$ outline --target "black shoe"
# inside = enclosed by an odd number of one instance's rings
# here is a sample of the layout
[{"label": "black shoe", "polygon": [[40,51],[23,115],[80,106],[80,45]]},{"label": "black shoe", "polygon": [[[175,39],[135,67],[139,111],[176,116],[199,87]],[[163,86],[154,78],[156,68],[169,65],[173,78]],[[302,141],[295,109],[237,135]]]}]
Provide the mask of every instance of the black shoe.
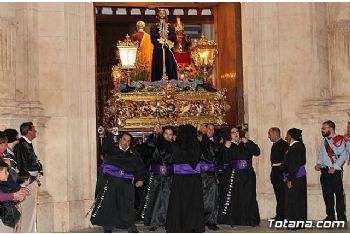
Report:
[{"label": "black shoe", "polygon": [[285,218],[278,216],[274,216],[276,217],[270,218],[270,220],[279,221],[283,221],[284,219]]},{"label": "black shoe", "polygon": [[342,221],[346,223],[347,223],[347,219],[345,218],[342,218],[338,219],[338,221]]},{"label": "black shoe", "polygon": [[136,226],[134,225],[132,226],[127,229],[128,231],[128,233],[139,233],[139,232]]},{"label": "black shoe", "polygon": [[215,224],[208,224],[207,226],[209,230],[211,230],[215,231],[219,230],[219,227]]},{"label": "black shoe", "polygon": [[155,226],[151,226],[149,229],[150,232],[155,232],[157,229],[157,227]]},{"label": "black shoe", "polygon": [[335,219],[336,218],[327,216],[324,220],[323,218],[323,221],[335,221]]}]

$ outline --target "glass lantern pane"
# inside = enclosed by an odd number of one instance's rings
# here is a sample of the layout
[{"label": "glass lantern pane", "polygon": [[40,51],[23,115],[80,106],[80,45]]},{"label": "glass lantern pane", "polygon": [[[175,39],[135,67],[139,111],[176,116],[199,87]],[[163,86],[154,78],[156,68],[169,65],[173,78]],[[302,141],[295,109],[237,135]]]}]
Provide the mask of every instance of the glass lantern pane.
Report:
[{"label": "glass lantern pane", "polygon": [[134,68],[136,60],[137,50],[137,48],[119,48],[120,57],[123,69],[124,68]]}]

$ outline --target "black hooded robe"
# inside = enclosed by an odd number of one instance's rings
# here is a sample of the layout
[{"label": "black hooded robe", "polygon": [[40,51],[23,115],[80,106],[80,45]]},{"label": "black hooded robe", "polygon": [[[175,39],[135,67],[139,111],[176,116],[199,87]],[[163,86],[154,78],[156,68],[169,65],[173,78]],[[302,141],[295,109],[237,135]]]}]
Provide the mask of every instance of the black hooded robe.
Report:
[{"label": "black hooded robe", "polygon": [[[143,207],[143,211],[141,217],[145,218],[144,219],[144,224],[148,226],[150,225],[155,226],[165,226],[169,199],[172,180],[172,174],[168,175],[162,175],[151,172],[150,177],[146,186],[145,187],[145,197]],[[171,153],[172,142],[166,141],[163,136],[158,136],[156,144],[156,148],[154,152],[153,156],[151,160],[151,164],[166,165],[172,165],[173,161]]]},{"label": "black hooded robe", "polygon": [[[197,174],[174,174],[172,183],[167,215],[166,230],[168,232],[174,233],[185,232],[205,232],[204,221],[204,215],[203,192],[201,177],[200,173]],[[172,153],[174,164],[190,164],[193,169],[195,168],[200,158],[200,146],[197,137],[197,130],[193,126],[187,125],[181,125],[179,128],[176,142],[172,146]]]},{"label": "black hooded robe", "polygon": [[[201,173],[203,190],[204,212],[204,220],[205,224],[212,225],[217,225],[218,203],[218,186],[217,177],[215,171],[213,172],[205,172]],[[202,154],[200,160],[206,163],[210,163],[216,165],[216,157],[218,153],[219,149],[219,144],[210,140],[206,135],[204,135],[201,143],[202,149]]]},{"label": "black hooded robe", "polygon": [[[105,174],[100,171],[96,187],[96,199],[94,209],[92,210],[91,221],[93,225],[113,227],[126,229],[134,225],[136,218],[136,210],[134,206],[135,194],[134,180],[110,176],[112,175]],[[130,148],[125,151],[121,150],[118,145],[115,144],[113,140],[113,136],[110,132],[104,142],[103,140],[102,150],[105,155],[103,163],[115,166],[124,171],[127,172],[133,173],[135,181],[143,181],[144,175],[144,166],[139,154],[134,149]]]}]

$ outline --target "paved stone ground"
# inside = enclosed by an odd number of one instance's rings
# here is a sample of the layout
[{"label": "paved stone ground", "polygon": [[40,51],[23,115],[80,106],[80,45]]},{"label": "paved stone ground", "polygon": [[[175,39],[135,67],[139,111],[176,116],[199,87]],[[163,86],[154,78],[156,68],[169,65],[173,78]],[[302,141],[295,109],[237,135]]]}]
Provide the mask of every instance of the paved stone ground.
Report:
[{"label": "paved stone ground", "polygon": [[[285,229],[273,228],[269,228],[269,222],[266,220],[262,220],[259,227],[237,227],[233,228],[228,225],[217,225],[221,228],[217,231],[211,231],[206,228],[206,232],[211,233],[264,233],[268,232],[273,233],[350,233],[350,226],[348,223],[345,228],[323,229],[303,229],[294,231]],[[93,227],[93,228],[76,231],[76,233],[99,233],[104,231],[101,227]],[[144,226],[140,221],[136,225],[141,233],[151,233],[148,231],[149,227],[148,226]],[[114,229],[114,233],[124,233],[128,230],[118,229]],[[156,233],[165,233],[165,228],[158,228]]]}]

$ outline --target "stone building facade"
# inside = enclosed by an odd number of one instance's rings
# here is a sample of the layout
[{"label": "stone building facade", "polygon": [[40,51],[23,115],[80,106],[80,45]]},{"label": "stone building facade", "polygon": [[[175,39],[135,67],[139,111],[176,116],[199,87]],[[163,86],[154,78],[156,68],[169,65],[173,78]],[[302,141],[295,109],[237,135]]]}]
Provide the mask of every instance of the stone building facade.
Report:
[{"label": "stone building facade", "polygon": [[[45,167],[45,172],[39,198],[38,231],[43,232],[64,232],[77,230],[90,226],[89,219],[83,217],[93,201],[96,177],[96,132],[94,12],[93,3],[0,3],[0,126],[2,130],[7,127],[18,128],[22,121],[33,121],[38,130],[38,137],[34,143],[38,154]],[[321,139],[320,125],[324,120],[331,119],[335,121],[338,127],[338,133],[343,133],[348,119],[347,111],[350,107],[350,24],[350,3],[242,3],[242,12],[245,119],[250,128],[250,137],[259,144],[262,150],[262,155],[254,161],[257,175],[257,195],[262,219],[274,216],[275,198],[269,180],[270,167],[269,162],[270,143],[267,137],[268,127],[279,126],[284,134],[291,127],[302,128],[307,150],[308,196],[309,219],[321,219],[326,216],[318,174],[313,169]],[[350,194],[349,182],[349,167],[345,166],[344,180],[346,195]]]}]

